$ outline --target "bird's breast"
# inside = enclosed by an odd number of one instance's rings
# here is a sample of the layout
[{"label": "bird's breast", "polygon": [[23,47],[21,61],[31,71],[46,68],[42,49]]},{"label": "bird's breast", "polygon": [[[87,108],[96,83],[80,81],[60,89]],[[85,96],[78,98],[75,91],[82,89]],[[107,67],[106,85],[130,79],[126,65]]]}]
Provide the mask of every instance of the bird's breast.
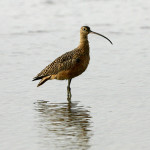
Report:
[{"label": "bird's breast", "polygon": [[63,71],[57,74],[57,75],[56,79],[61,80],[67,79],[71,79],[77,76],[78,76],[83,73],[86,69],[89,63],[90,58],[89,55],[83,55],[81,56],[76,59],[76,63],[75,64],[71,69]]},{"label": "bird's breast", "polygon": [[86,55],[84,55],[79,58],[79,60],[77,60],[78,65],[77,66],[77,70],[82,73],[83,72],[85,71],[89,63],[90,57],[88,54]]}]

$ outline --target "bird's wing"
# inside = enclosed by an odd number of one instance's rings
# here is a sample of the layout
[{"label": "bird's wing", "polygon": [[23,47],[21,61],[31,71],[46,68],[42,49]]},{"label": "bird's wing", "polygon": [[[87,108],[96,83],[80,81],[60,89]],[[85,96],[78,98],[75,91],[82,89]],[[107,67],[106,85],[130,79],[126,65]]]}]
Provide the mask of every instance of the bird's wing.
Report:
[{"label": "bird's wing", "polygon": [[78,53],[75,52],[75,50],[68,52],[64,54],[56,59],[50,64],[43,69],[33,80],[37,80],[43,78],[43,77],[51,75],[56,74],[61,71],[70,69],[70,68],[74,67],[74,66],[78,61]]}]

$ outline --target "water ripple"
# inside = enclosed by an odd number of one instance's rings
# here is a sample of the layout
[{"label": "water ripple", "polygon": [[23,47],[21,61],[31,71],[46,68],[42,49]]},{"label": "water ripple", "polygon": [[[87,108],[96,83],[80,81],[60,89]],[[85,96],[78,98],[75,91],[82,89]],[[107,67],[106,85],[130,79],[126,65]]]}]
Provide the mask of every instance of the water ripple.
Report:
[{"label": "water ripple", "polygon": [[50,141],[53,142],[53,145],[57,145],[57,148],[60,147],[64,149],[88,149],[90,146],[89,141],[91,137],[92,133],[91,128],[90,111],[81,106],[78,105],[78,102],[70,103],[50,103],[47,101],[37,101],[35,104],[35,109],[38,113],[39,121],[38,119],[39,128],[41,129],[40,136],[44,137],[44,141],[48,141],[47,142],[48,145]]}]

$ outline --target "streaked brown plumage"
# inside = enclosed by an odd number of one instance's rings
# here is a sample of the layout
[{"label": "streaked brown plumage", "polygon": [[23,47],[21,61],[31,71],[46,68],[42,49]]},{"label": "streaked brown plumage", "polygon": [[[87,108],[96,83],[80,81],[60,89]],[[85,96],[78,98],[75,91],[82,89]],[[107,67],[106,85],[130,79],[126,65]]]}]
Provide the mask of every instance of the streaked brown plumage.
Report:
[{"label": "streaked brown plumage", "polygon": [[82,26],[80,30],[80,42],[79,46],[75,49],[64,54],[56,59],[50,64],[43,69],[33,80],[33,81],[41,79],[41,80],[37,86],[39,86],[46,82],[48,80],[54,79],[61,80],[67,79],[68,81],[68,88],[67,86],[68,92],[68,99],[71,99],[71,91],[70,87],[71,79],[83,73],[86,69],[89,63],[90,58],[89,53],[89,49],[88,34],[91,33],[97,34],[105,38],[111,42],[112,45],[112,43],[109,39],[102,35],[92,31],[90,29],[88,26]]}]

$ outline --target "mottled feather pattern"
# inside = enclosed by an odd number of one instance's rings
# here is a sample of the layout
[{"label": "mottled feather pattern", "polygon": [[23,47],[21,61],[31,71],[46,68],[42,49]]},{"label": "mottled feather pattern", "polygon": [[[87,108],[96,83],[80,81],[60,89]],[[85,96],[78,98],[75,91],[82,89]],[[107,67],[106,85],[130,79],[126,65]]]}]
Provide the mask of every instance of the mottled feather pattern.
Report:
[{"label": "mottled feather pattern", "polygon": [[81,55],[81,54],[80,50],[82,50],[77,48],[64,54],[56,59],[50,64],[43,69],[34,79],[34,80],[43,78],[44,77],[49,75],[53,75],[56,74],[61,71],[71,69],[69,68],[74,67],[75,64],[79,62],[78,61]]}]

